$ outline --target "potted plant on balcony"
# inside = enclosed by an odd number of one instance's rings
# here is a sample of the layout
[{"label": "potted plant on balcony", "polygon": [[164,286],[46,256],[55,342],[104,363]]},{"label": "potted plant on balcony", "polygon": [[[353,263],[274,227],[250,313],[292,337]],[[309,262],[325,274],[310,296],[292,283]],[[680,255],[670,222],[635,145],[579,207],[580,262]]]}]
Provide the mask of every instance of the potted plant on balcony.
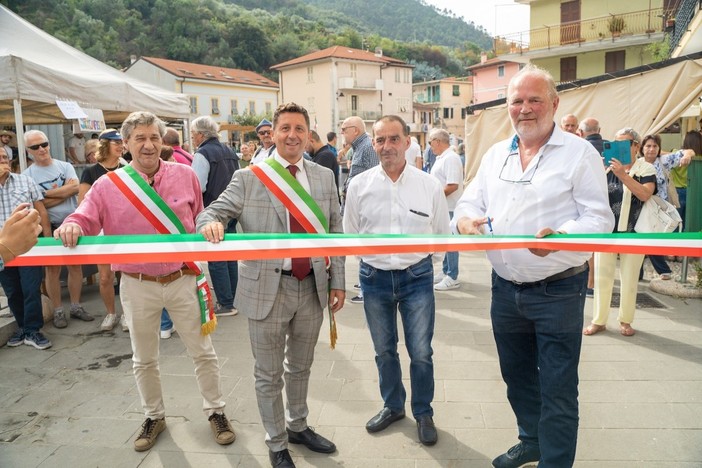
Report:
[{"label": "potted plant on balcony", "polygon": [[624,19],[621,17],[616,15],[612,15],[608,22],[608,28],[613,37],[619,37],[626,25]]}]

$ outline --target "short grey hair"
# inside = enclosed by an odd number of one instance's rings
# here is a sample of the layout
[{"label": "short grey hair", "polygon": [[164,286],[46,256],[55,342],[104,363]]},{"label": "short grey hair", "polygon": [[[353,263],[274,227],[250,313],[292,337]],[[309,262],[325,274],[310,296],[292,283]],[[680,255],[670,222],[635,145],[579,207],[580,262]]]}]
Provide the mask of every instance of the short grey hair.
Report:
[{"label": "short grey hair", "polygon": [[24,141],[25,145],[27,145],[30,138],[36,135],[41,135],[44,139],[48,141],[48,137],[47,136],[43,131],[37,130],[30,130],[24,133]]},{"label": "short grey hair", "polygon": [[550,72],[533,64],[529,63],[516,73],[511,79],[508,85],[508,95],[513,84],[523,76],[526,75],[532,75],[540,78],[546,81],[549,96],[552,100],[558,97],[557,87],[554,79]]},{"label": "short grey hair", "polygon": [[134,129],[138,126],[149,126],[155,124],[158,126],[160,136],[163,137],[166,132],[166,124],[154,114],[150,112],[142,111],[138,111],[130,114],[123,122],[120,132],[124,141],[127,141],[130,137]]},{"label": "short grey hair", "polygon": [[191,124],[191,132],[200,133],[204,135],[206,139],[213,138],[219,138],[218,131],[219,133],[219,126],[213,118],[209,116],[200,116],[193,120]]},{"label": "short grey hair", "polygon": [[638,132],[636,132],[633,128],[629,127],[625,127],[616,132],[615,137],[625,136],[630,136],[632,139],[634,143],[641,143],[641,138]]},{"label": "short grey hair", "polygon": [[450,135],[448,131],[444,129],[438,128],[433,128],[429,134],[428,141],[438,140],[446,144],[450,144]]}]

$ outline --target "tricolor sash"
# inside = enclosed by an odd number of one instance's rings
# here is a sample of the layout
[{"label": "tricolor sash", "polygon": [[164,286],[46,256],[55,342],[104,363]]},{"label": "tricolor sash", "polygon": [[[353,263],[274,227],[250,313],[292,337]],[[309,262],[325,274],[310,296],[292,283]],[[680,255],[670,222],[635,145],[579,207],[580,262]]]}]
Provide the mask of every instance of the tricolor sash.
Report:
[{"label": "tricolor sash", "polygon": [[[137,172],[132,166],[126,166],[122,169],[106,174],[109,178],[126,198],[160,234],[186,234],[186,230],[178,217],[174,212],[160,196]],[[211,292],[203,270],[194,262],[185,262],[186,266],[196,274],[197,289],[200,308],[201,324],[201,334],[206,335],[215,330],[217,321],[213,308]]]},{"label": "tricolor sash", "polygon": [[[251,170],[270,192],[280,201],[293,217],[297,220],[307,233],[314,234],[321,234],[328,233],[328,222],[323,212],[311,195],[306,191],[295,177],[274,158],[268,158],[258,164],[250,166]],[[334,349],[337,336],[336,326],[334,315],[329,308],[331,348]],[[330,257],[324,256],[327,269],[330,265]]]}]

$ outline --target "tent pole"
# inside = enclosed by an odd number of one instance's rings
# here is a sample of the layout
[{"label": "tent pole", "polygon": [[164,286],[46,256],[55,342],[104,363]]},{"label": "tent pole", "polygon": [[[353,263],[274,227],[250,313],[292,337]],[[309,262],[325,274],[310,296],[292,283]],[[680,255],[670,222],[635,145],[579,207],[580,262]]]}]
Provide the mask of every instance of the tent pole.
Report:
[{"label": "tent pole", "polygon": [[27,167],[26,150],[24,140],[24,130],[22,114],[21,97],[13,100],[16,133],[18,149],[18,155],[20,162],[20,171],[23,172]]}]

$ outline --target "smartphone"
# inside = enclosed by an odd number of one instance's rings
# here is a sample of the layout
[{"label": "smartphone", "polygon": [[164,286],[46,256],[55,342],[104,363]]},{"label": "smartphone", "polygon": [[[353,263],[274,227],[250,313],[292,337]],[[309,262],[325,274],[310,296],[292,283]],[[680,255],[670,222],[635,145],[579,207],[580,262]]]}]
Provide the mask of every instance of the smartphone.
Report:
[{"label": "smartphone", "polygon": [[604,141],[603,146],[603,150],[604,164],[606,167],[610,165],[612,158],[616,159],[624,165],[631,163],[631,140],[623,140],[621,141]]}]

